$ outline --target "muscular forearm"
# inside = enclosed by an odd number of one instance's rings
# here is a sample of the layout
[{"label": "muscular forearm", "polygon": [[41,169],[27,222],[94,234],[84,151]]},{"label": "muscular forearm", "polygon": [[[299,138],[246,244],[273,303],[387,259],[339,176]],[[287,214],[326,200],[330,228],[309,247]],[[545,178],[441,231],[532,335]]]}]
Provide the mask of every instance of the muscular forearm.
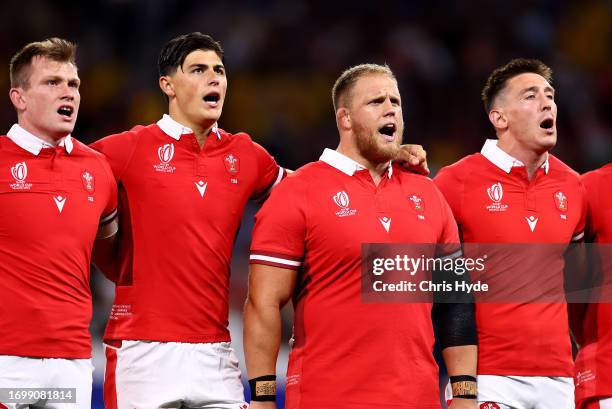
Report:
[{"label": "muscular forearm", "polygon": [[258,302],[249,296],[246,303],[244,321],[244,347],[247,370],[250,379],[265,375],[275,374],[276,370],[276,362],[280,345],[281,333],[281,324],[280,307],[278,304],[270,303],[266,304]]},{"label": "muscular forearm", "polygon": [[465,345],[463,346],[456,346],[445,348],[442,353],[449,376],[454,376],[465,375],[476,376],[477,364],[477,345]]}]

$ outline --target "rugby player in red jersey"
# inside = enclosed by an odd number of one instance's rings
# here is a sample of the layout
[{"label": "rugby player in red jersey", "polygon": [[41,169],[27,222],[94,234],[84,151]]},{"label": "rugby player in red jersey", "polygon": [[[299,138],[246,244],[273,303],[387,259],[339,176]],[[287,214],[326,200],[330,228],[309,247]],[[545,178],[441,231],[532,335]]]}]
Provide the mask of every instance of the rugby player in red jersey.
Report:
[{"label": "rugby player in red jersey", "polygon": [[[10,66],[10,98],[17,112],[17,121],[5,136],[0,137],[0,312],[0,386],[3,390],[0,407],[21,408],[27,402],[38,408],[43,407],[88,409],[91,405],[92,371],[89,325],[92,313],[90,283],[90,264],[93,243],[102,247],[117,231],[117,189],[109,166],[103,156],[72,137],[80,103],[80,83],[75,60],[76,45],[60,38],[51,38],[43,41],[30,43],[13,56]],[[32,400],[16,402],[26,392],[23,388],[30,388]],[[53,388],[69,388],[53,395]]]},{"label": "rugby player in red jersey", "polygon": [[[516,59],[495,70],[489,77],[482,93],[484,106],[498,138],[486,141],[481,151],[440,170],[434,181],[446,198],[456,219],[463,243],[551,243],[564,244],[582,240],[584,227],[584,192],[578,174],[550,153],[557,140],[557,109],[551,69],[538,60]],[[481,408],[549,409],[572,408],[574,403],[573,366],[568,324],[567,305],[563,302],[554,303],[520,302],[510,304],[484,303],[476,305],[476,321],[479,342],[478,361],[478,400]],[[550,247],[559,250],[544,267],[548,276],[557,279],[556,293],[563,295],[564,246]],[[497,268],[506,268],[503,263],[488,259],[489,264]],[[504,271],[509,276],[513,271]]]},{"label": "rugby player in red jersey", "polygon": [[[252,398],[251,409],[275,408],[275,372],[280,340],[280,308],[293,297],[295,311],[294,342],[288,365],[285,408],[290,409],[324,409],[342,407],[358,409],[383,408],[427,409],[440,408],[437,364],[433,358],[434,337],[431,303],[362,303],[361,293],[362,243],[458,243],[457,228],[448,205],[431,180],[405,171],[391,162],[400,148],[404,125],[401,100],[396,79],[388,66],[365,64],[346,70],[337,80],[333,90],[333,99],[340,142],[336,150],[325,149],[319,161],[300,168],[276,188],[257,215],[251,248],[249,290],[245,311],[244,346]],[[475,408],[476,389],[475,376],[477,353],[472,303],[435,305],[433,317],[441,331],[442,354],[459,395],[450,408]],[[436,254],[437,258],[452,255]]]}]

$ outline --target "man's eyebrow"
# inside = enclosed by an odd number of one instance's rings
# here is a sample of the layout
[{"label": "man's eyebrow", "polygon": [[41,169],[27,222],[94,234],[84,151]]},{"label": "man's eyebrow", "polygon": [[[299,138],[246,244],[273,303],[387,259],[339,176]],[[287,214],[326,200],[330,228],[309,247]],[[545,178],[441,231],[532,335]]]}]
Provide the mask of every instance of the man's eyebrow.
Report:
[{"label": "man's eyebrow", "polygon": [[[538,86],[532,86],[521,90],[521,94],[523,94],[527,92],[536,92],[541,88]],[[545,92],[550,92],[555,93],[555,89],[551,86],[547,86],[542,90]]]},{"label": "man's eyebrow", "polygon": [[[205,63],[195,63],[188,65],[187,68],[208,68],[212,66]],[[223,64],[216,64],[211,67],[216,68],[225,68]]]}]

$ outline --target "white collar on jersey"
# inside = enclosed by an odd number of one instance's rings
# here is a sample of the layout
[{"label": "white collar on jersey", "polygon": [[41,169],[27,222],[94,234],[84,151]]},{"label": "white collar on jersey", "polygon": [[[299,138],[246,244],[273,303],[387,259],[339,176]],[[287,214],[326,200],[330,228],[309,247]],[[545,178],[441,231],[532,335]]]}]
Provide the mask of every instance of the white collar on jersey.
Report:
[{"label": "white collar on jersey", "polygon": [[[345,155],[334,150],[326,148],[325,149],[321,156],[320,155],[320,160],[348,175],[353,176],[356,171],[363,170],[367,168]],[[393,172],[393,167],[391,166],[391,162],[389,162],[387,170],[387,175],[390,180]]]},{"label": "white collar on jersey", "polygon": [[[193,133],[192,129],[184,126],[175,120],[167,114],[164,114],[163,116],[157,123],[161,130],[169,136],[178,141],[183,134]],[[219,132],[217,123],[215,123],[212,128],[211,131],[217,135],[217,139],[220,140],[221,136]]]},{"label": "white collar on jersey", "polygon": [[60,139],[56,145],[51,144],[41,139],[27,131],[18,124],[14,124],[7,133],[7,136],[17,145],[23,149],[35,155],[39,155],[40,151],[44,148],[52,148],[56,146],[62,146],[69,155],[73,149],[73,142],[70,134]]},{"label": "white collar on jersey", "polygon": [[[512,168],[513,167],[525,167],[524,163],[510,155],[497,146],[498,140],[494,139],[487,139],[481,150],[482,155],[495,165],[509,174]],[[548,175],[549,167],[548,153],[546,159],[542,166],[541,166]]]}]

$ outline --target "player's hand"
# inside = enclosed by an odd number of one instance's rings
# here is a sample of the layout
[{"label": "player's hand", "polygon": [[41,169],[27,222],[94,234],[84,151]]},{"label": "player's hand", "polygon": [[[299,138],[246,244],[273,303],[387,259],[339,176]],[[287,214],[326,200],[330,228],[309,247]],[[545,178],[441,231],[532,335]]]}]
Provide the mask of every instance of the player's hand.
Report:
[{"label": "player's hand", "polygon": [[477,409],[477,400],[475,399],[471,399],[453,398],[451,403],[448,407],[448,409]]},{"label": "player's hand", "polygon": [[406,169],[412,172],[424,175],[428,175],[429,173],[426,156],[426,152],[421,145],[408,144],[402,145],[399,153],[396,159],[397,162],[402,164]]},{"label": "player's hand", "polygon": [[276,402],[261,402],[251,401],[248,408],[251,409],[276,409]]}]

